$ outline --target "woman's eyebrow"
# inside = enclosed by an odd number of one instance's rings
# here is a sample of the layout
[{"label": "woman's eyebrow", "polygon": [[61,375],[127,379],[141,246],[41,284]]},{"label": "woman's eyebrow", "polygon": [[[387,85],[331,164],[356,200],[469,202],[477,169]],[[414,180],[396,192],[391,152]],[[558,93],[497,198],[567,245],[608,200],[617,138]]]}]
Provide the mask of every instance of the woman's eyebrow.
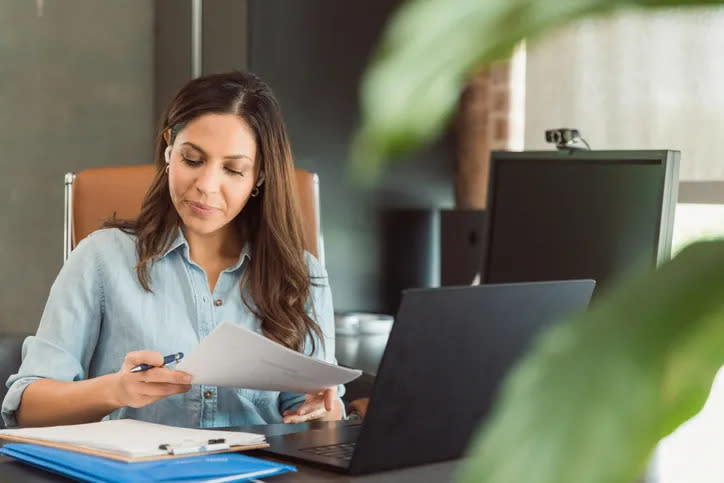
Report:
[{"label": "woman's eyebrow", "polygon": [[[253,158],[245,154],[238,154],[232,155],[224,156],[224,159],[247,159],[253,162]],[[194,149],[200,152],[202,155],[207,156],[207,153],[199,146],[191,142],[187,141],[181,144],[184,145],[189,145]]]}]

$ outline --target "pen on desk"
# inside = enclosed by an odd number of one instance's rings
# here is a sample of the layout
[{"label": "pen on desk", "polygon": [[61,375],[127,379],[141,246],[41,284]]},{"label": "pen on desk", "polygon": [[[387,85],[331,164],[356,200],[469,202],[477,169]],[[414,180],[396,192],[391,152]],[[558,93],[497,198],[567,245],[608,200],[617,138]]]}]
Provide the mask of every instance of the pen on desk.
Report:
[{"label": "pen on desk", "polygon": [[185,445],[161,444],[158,448],[163,451],[167,451],[168,454],[177,455],[225,450],[229,449],[230,445],[226,443],[225,438],[219,438],[215,439],[209,439],[207,444],[193,445]]},{"label": "pen on desk", "polygon": [[[184,356],[183,352],[179,352],[179,353],[168,355],[164,357],[162,366],[181,360]],[[135,373],[145,371],[157,366],[155,366],[143,363],[130,369],[130,373]]]}]

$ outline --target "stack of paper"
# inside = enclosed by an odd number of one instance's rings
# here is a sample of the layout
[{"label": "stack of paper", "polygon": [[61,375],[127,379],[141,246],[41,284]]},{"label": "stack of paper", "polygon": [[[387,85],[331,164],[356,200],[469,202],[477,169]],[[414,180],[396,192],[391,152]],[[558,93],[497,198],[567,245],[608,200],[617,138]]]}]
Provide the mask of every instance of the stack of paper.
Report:
[{"label": "stack of paper", "polygon": [[363,371],[341,367],[292,350],[238,325],[225,322],[220,325],[209,335],[203,339],[193,352],[177,365],[176,369],[185,371],[193,376],[192,384],[239,387],[251,389],[302,393],[314,393],[326,388],[346,383],[360,376]]}]

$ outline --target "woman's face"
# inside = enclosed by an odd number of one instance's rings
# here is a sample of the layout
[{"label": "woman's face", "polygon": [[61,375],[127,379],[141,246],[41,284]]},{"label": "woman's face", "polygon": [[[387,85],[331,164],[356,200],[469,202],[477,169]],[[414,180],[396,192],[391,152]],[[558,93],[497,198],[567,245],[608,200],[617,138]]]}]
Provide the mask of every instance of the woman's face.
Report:
[{"label": "woman's face", "polygon": [[178,134],[173,143],[169,161],[169,189],[172,202],[182,221],[184,229],[198,236],[214,235],[224,228],[240,213],[246,204],[255,185],[255,164],[257,148],[253,131],[242,118],[233,114],[205,114],[188,123]]}]

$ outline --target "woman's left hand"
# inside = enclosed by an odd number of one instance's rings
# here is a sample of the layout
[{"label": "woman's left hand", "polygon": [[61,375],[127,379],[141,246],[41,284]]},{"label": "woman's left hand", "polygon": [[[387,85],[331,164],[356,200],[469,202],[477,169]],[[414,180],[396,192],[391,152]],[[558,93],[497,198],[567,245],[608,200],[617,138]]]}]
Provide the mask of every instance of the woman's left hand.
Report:
[{"label": "woman's left hand", "polygon": [[295,410],[288,410],[283,413],[283,423],[293,424],[317,419],[322,420],[338,420],[342,418],[342,408],[337,395],[337,387],[335,386],[315,394],[306,394],[304,403]]}]

